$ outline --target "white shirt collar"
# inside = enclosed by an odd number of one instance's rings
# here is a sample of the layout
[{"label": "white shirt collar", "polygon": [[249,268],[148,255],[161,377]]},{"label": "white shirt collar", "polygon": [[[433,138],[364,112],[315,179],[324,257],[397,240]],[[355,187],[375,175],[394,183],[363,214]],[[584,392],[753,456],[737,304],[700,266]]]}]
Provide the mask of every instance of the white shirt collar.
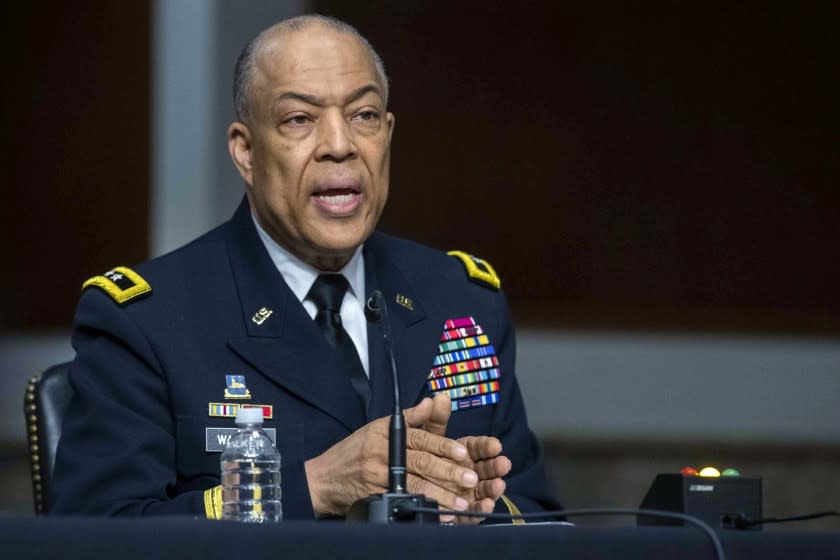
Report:
[{"label": "white shirt collar", "polygon": [[[298,300],[303,302],[320,271],[296,257],[270,237],[266,231],[261,227],[252,212],[252,218],[258,234],[276,267]],[[339,272],[347,278],[351,291],[359,303],[363,305],[366,298],[364,294],[365,285],[364,262],[362,253],[363,245],[360,245],[346,265]]]}]

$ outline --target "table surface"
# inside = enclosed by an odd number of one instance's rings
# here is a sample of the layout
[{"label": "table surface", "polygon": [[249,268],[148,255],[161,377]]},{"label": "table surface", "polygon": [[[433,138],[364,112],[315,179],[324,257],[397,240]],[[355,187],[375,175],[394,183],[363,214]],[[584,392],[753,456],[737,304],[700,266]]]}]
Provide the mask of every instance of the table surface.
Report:
[{"label": "table surface", "polygon": [[[454,527],[410,525],[381,526],[338,522],[285,522],[269,525],[250,525],[182,517],[138,519],[105,519],[74,517],[0,518],[0,541],[5,558],[95,558],[127,560],[151,558],[247,559],[334,558],[367,560],[385,558],[444,560],[450,558],[524,558],[528,560],[569,558],[606,559],[654,559],[709,560],[717,558],[708,536],[695,528],[673,527],[644,527],[598,528],[556,525]],[[727,559],[772,559],[779,558],[840,559],[840,532],[764,532],[724,530],[717,532],[724,546]]]}]

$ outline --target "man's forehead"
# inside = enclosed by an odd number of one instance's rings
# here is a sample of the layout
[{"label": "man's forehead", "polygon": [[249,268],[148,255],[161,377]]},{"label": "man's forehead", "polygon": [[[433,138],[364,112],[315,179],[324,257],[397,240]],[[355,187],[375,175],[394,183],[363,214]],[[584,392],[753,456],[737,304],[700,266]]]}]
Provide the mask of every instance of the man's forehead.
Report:
[{"label": "man's forehead", "polygon": [[298,87],[328,88],[343,80],[373,82],[381,88],[373,59],[370,52],[360,40],[352,34],[338,31],[314,23],[301,30],[282,30],[267,39],[256,57],[257,82],[263,82],[263,86],[273,89],[279,87]]}]

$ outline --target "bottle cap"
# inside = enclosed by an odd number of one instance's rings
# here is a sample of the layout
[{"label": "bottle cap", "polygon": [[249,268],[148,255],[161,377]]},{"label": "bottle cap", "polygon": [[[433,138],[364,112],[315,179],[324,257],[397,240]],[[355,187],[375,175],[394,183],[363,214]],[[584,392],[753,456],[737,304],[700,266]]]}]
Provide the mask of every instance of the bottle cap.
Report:
[{"label": "bottle cap", "polygon": [[236,425],[257,424],[262,424],[263,420],[263,410],[259,407],[250,407],[246,408],[240,406],[237,412],[236,420],[235,421]]}]

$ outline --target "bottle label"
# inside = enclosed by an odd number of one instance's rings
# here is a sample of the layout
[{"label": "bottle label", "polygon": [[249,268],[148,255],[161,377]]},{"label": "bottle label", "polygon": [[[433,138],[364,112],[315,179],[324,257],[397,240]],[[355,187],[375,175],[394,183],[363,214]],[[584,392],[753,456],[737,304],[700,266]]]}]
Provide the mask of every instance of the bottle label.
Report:
[{"label": "bottle label", "polygon": [[[225,448],[230,438],[236,433],[237,429],[232,427],[231,428],[205,427],[206,445],[205,452],[222,452]],[[276,428],[263,428],[263,430],[268,436],[276,447]]]}]

